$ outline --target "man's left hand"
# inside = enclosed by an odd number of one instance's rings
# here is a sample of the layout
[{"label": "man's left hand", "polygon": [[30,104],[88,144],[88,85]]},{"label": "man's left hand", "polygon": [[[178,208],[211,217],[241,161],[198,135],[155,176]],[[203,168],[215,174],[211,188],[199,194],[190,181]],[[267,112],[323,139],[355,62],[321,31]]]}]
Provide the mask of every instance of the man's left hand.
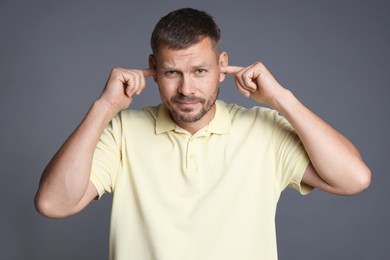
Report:
[{"label": "man's left hand", "polygon": [[221,73],[230,74],[234,76],[236,85],[238,90],[242,94],[247,97],[252,97],[256,101],[267,105],[275,109],[278,95],[285,90],[277,81],[268,70],[261,62],[257,62],[253,64],[246,67],[232,66],[221,67]]}]

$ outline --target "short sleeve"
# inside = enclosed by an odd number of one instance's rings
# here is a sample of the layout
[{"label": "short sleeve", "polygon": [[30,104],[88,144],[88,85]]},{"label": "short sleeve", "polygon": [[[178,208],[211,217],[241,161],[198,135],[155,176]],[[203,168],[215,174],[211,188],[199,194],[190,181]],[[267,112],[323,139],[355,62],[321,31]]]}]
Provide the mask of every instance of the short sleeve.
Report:
[{"label": "short sleeve", "polygon": [[121,154],[120,150],[121,144],[121,121],[119,116],[117,116],[109,123],[101,136],[97,145],[94,152],[93,160],[92,164],[90,181],[93,183],[99,194],[99,199],[105,192],[110,193],[114,190],[116,176],[119,169],[121,159]]},{"label": "short sleeve", "polygon": [[279,115],[276,115],[276,126],[274,134],[274,139],[276,146],[275,154],[276,162],[276,185],[278,185],[277,189],[281,192],[287,187],[293,188],[304,195],[309,193],[313,188],[301,182],[305,171],[310,162],[309,158],[300,139],[295,131],[286,119]]}]

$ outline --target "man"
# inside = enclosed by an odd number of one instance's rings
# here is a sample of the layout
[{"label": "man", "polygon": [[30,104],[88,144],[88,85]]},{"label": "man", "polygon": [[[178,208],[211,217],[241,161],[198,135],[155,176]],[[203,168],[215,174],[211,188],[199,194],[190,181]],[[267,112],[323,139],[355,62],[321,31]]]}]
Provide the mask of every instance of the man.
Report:
[{"label": "man", "polygon": [[[283,189],[290,186],[305,194],[315,187],[334,194],[345,195],[355,194],[367,188],[370,182],[370,173],[353,144],[301,104],[290,91],[280,85],[262,63],[258,62],[246,67],[228,66],[228,54],[220,49],[220,30],[212,18],[204,12],[188,8],[174,11],[161,19],[154,29],[151,40],[153,53],[149,58],[149,70],[113,69],[100,98],[96,100],[80,125],[64,144],[45,169],[35,200],[38,211],[49,218],[62,218],[79,212],[90,202],[108,192],[113,193],[113,199],[110,238],[110,259],[203,259],[277,259],[276,241],[274,221],[277,201]],[[273,109],[257,107],[246,109],[217,100],[219,83],[225,79],[226,74],[233,74],[238,92]],[[134,95],[139,95],[146,86],[146,77],[153,77],[159,88],[162,104],[137,111],[128,109]]]}]

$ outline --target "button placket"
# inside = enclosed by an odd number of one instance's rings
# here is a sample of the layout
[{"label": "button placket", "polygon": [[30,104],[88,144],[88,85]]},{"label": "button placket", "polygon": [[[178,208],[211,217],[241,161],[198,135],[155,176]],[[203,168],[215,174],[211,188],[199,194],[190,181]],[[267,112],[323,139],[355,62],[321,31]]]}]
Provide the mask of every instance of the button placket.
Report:
[{"label": "button placket", "polygon": [[193,175],[191,174],[196,174],[197,169],[196,162],[196,141],[194,137],[191,137],[188,142],[187,149],[187,168],[188,174]]}]

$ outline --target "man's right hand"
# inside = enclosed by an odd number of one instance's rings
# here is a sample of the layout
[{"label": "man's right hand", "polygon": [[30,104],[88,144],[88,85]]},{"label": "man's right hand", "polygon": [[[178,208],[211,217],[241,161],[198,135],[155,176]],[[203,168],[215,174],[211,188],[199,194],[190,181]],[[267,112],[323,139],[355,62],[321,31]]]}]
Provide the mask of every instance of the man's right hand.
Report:
[{"label": "man's right hand", "polygon": [[139,95],[143,90],[146,86],[146,78],[155,75],[155,70],[148,69],[142,70],[131,70],[120,68],[114,68],[111,72],[104,89],[100,99],[108,103],[116,113],[128,108],[132,101],[133,94]]}]

